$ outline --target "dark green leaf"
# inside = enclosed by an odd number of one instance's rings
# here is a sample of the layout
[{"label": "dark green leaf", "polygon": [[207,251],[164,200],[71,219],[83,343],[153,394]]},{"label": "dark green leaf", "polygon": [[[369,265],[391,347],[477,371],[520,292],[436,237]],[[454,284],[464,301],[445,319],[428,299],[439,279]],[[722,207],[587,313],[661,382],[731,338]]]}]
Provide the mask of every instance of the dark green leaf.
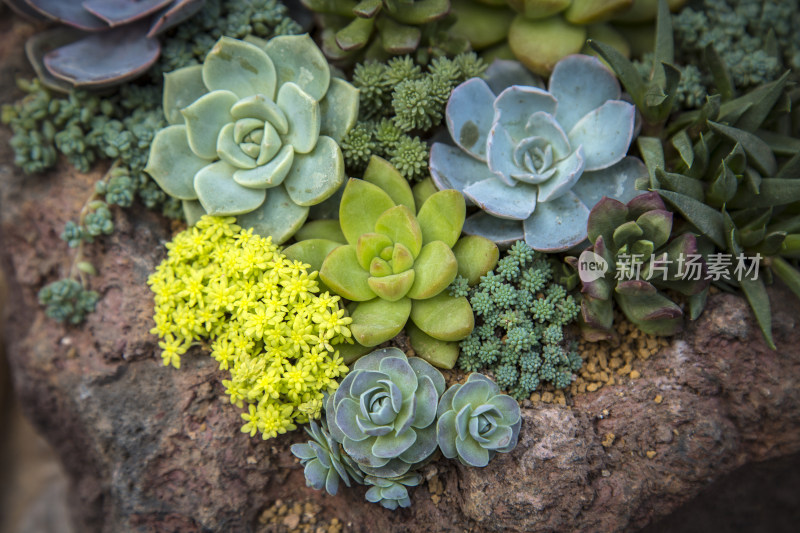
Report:
[{"label": "dark green leaf", "polygon": [[775,176],[775,179],[795,179],[800,178],[800,153],[795,155],[788,161],[784,164]]},{"label": "dark green leaf", "polygon": [[709,289],[707,288],[697,294],[693,295],[689,297],[689,316],[690,320],[696,320],[700,315],[704,309],[707,299],[709,293]]},{"label": "dark green leaf", "polygon": [[800,256],[800,234],[789,234],[791,235],[786,235],[786,237],[782,243],[779,255],[784,257],[799,258]]},{"label": "dark green leaf", "polygon": [[639,73],[630,61],[614,48],[604,43],[591,40],[586,41],[611,67],[617,75],[626,90],[631,96],[635,104],[644,112],[643,107],[646,89],[645,84]]},{"label": "dark green leaf", "polygon": [[659,188],[658,180],[654,169],[658,168],[665,169],[665,163],[663,147],[660,139],[653,137],[638,137],[637,143],[640,153],[648,169],[650,177],[650,188]]},{"label": "dark green leaf", "polygon": [[777,231],[782,231],[788,233],[796,233],[800,232],[800,215],[795,215],[790,218],[781,220],[768,226],[768,231],[772,232]]},{"label": "dark green leaf", "polygon": [[687,196],[664,190],[657,190],[658,193],[667,201],[703,234],[709,238],[720,248],[725,248],[725,242],[724,223],[722,215],[720,212],[699,201]]},{"label": "dark green leaf", "polygon": [[674,49],[673,36],[672,17],[667,0],[659,0],[656,22],[656,34],[654,54],[654,61],[657,66],[660,63],[666,63],[670,64],[674,63]]},{"label": "dark green leaf", "polygon": [[800,139],[785,135],[782,135],[774,132],[763,130],[757,130],[756,135],[768,145],[777,156],[793,156],[800,153]]},{"label": "dark green leaf", "polygon": [[[785,89],[790,71],[788,71],[777,80],[763,85],[738,98],[725,103],[722,107],[720,120],[734,124],[738,128],[752,132],[759,129]],[[727,115],[731,113],[740,115],[738,119],[733,122]],[[737,113],[737,109],[746,107],[746,112],[743,114]]]},{"label": "dark green leaf", "polygon": [[694,149],[695,158],[694,163],[687,173],[691,177],[699,180],[703,177],[708,167],[710,156],[707,143],[706,142],[706,136],[701,132],[698,140],[695,144]]},{"label": "dark green leaf", "polygon": [[792,266],[786,261],[780,257],[774,257],[771,266],[772,271],[787,285],[798,298],[800,298],[800,272]]},{"label": "dark green leaf", "polygon": [[743,278],[739,283],[755,315],[757,321],[767,343],[770,348],[776,349],[772,336],[771,329],[771,314],[769,298],[762,280],[758,279],[749,279]]},{"label": "dark green leaf", "polygon": [[661,187],[690,197],[699,201],[703,201],[704,195],[703,184],[698,180],[680,174],[664,172],[661,168],[656,168],[656,172],[657,180]]},{"label": "dark green leaf", "polygon": [[762,182],[762,178],[760,174],[755,169],[751,167],[746,167],[744,174],[744,182],[748,191],[752,194],[756,195],[760,193],[760,186]]},{"label": "dark green leaf", "polygon": [[747,131],[717,123],[709,120],[708,124],[712,130],[734,142],[740,143],[748,157],[749,163],[759,170],[763,175],[772,176],[777,172],[777,163],[773,154],[769,146],[763,141],[753,134]]},{"label": "dark green leaf", "polygon": [[714,84],[718,91],[723,101],[731,100],[734,96],[734,89],[730,74],[724,62],[720,57],[712,42],[705,47],[704,54],[705,60],[713,76]]},{"label": "dark green leaf", "polygon": [[672,145],[676,148],[681,158],[687,169],[693,165],[694,159],[693,143],[686,130],[682,130],[672,137],[671,141]]},{"label": "dark green leaf", "polygon": [[764,256],[774,256],[778,254],[786,238],[786,232],[773,232],[767,234],[762,241],[762,242],[750,249],[750,253],[758,253]]},{"label": "dark green leaf", "polygon": [[742,188],[733,199],[728,203],[730,208],[769,207],[787,204],[800,200],[800,180],[770,178],[761,180],[760,191],[759,195],[754,195]]}]

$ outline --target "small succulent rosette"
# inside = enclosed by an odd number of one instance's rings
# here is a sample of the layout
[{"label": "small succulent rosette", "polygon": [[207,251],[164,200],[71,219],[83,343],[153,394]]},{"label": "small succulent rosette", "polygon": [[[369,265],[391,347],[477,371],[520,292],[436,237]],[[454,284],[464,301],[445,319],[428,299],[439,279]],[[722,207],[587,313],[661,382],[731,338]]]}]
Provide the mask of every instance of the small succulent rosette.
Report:
[{"label": "small succulent rosette", "polygon": [[589,217],[588,234],[593,246],[581,254],[580,258],[570,257],[566,260],[579,272],[583,288],[580,320],[583,336],[589,340],[604,340],[613,337],[613,302],[615,301],[628,320],[645,333],[656,335],[673,335],[682,328],[683,310],[660,290],[671,290],[687,296],[698,295],[708,287],[707,268],[699,251],[695,235],[688,232],[672,238],[673,214],[667,210],[658,193],[648,192],[633,199],[626,204],[607,198],[602,199],[593,209]]},{"label": "small succulent rosette", "polygon": [[521,417],[519,405],[516,400],[502,393],[495,382],[480,373],[472,373],[464,384],[454,384],[442,396],[438,407],[437,440],[443,455],[448,458],[458,458],[465,466],[485,467],[496,453],[508,453],[516,447],[521,423]]},{"label": "small succulent rosette", "polygon": [[220,38],[201,65],[186,67],[165,75],[164,110],[169,126],[159,131],[153,141],[146,170],[166,193],[182,201],[187,219],[191,224],[204,214],[219,216],[238,215],[237,223],[280,244],[288,239],[305,223],[310,207],[327,199],[341,186],[345,178],[343,158],[338,142],[355,123],[358,110],[358,91],[347,82],[331,76],[325,57],[308,35],[276,37],[268,41],[253,38],[247,42],[225,37]]},{"label": "small succulent rosette", "polygon": [[438,401],[445,389],[445,382],[441,373],[424,360],[414,357],[409,358],[398,348],[385,348],[371,353],[358,360],[335,393],[328,398],[325,409],[331,436],[342,445],[344,451],[365,474],[375,477],[392,478],[405,475],[431,456],[437,448],[436,421]]},{"label": "small succulent rosette", "polygon": [[[457,342],[468,336],[474,326],[474,316],[467,298],[450,296],[446,289],[459,274],[475,283],[479,277],[493,268],[498,256],[497,247],[485,238],[461,239],[461,231],[466,209],[463,197],[454,190],[435,192],[424,198],[414,192],[401,174],[384,159],[373,157],[362,179],[351,178],[344,189],[339,209],[339,221],[329,221],[339,233],[328,238],[307,238],[286,249],[287,256],[304,262],[319,270],[320,278],[331,291],[355,303],[350,309],[353,321],[350,328],[363,353],[397,335],[409,322],[413,324],[412,343],[420,355],[439,367],[452,368],[457,356]],[[309,236],[310,231],[304,228],[303,237]],[[353,359],[344,353],[347,362]]]},{"label": "small succulent rosette", "polygon": [[535,250],[549,252],[563,251],[582,243],[587,237],[586,226],[590,209],[605,195],[626,202],[639,193],[635,189],[636,179],[646,177],[647,171],[640,159],[626,156],[635,132],[635,107],[621,99],[621,89],[616,77],[594,57],[572,54],[557,63],[549,82],[549,91],[535,85],[535,79],[518,64],[511,62],[495,63],[487,72],[488,82],[476,77],[456,87],[448,101],[446,113],[448,129],[456,146],[436,142],[431,148],[430,169],[435,183],[441,189],[457,189],[482,210],[466,219],[463,232],[484,236],[504,246],[522,238]]}]

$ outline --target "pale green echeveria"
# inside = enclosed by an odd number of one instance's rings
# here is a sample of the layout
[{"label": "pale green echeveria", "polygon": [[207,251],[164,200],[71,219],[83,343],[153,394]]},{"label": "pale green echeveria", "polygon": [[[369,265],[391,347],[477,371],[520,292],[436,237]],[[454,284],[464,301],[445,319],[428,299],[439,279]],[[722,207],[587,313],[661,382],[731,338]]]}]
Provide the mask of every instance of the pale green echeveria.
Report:
[{"label": "pale green echeveria", "polygon": [[362,179],[350,179],[345,187],[340,206],[338,223],[346,244],[340,245],[327,239],[308,239],[286,249],[287,256],[307,263],[320,270],[320,278],[333,292],[355,303],[351,310],[353,335],[361,347],[376,346],[394,337],[411,321],[415,327],[412,339],[415,351],[421,348],[426,352],[419,354],[438,367],[452,368],[458,353],[454,345],[445,345],[465,338],[474,328],[474,315],[466,297],[453,297],[445,290],[458,274],[475,280],[493,267],[497,259],[496,245],[486,239],[461,243],[460,238],[466,211],[464,197],[455,190],[438,191],[425,197],[417,196],[422,203],[418,208],[414,192],[396,169],[383,159],[373,157]]},{"label": "pale green echeveria", "polygon": [[454,89],[446,108],[448,129],[456,146],[436,142],[431,149],[430,169],[437,188],[458,190],[482,210],[465,221],[464,233],[484,236],[502,245],[523,239],[534,249],[547,252],[564,251],[586,240],[589,210],[605,195],[626,202],[636,195],[635,180],[648,174],[641,160],[626,156],[635,131],[635,107],[621,100],[620,86],[615,76],[594,57],[572,54],[557,63],[549,81],[549,90],[514,83],[515,77],[526,83],[531,77],[520,65],[506,62],[503,68],[492,69],[498,80],[472,78]]},{"label": "pale green echeveria", "polygon": [[373,486],[366,492],[365,498],[372,503],[378,503],[387,509],[394,510],[400,507],[410,507],[411,501],[406,487],[418,486],[422,480],[422,475],[413,471],[401,476],[390,478],[385,478],[370,476],[365,477],[365,484]]},{"label": "pale green echeveria", "polygon": [[301,460],[307,485],[317,490],[324,488],[330,495],[336,495],[341,480],[346,484],[350,488],[351,479],[358,483],[364,483],[364,477],[353,460],[345,454],[342,454],[338,443],[332,438],[325,425],[324,419],[319,425],[316,421],[312,420],[306,430],[313,440],[306,443],[292,444],[291,449],[292,453]]},{"label": "pale green echeveria", "polygon": [[203,214],[219,216],[239,216],[238,223],[280,244],[291,237],[306,220],[310,207],[327,199],[343,184],[345,176],[343,158],[338,142],[354,124],[358,114],[358,91],[348,83],[330,75],[330,69],[321,51],[308,35],[276,37],[268,41],[253,39],[249,42],[223,37],[215,44],[202,65],[186,67],[165,75],[163,110],[170,125],[159,131],[153,141],[146,170],[167,194],[183,201],[186,217],[191,225]]},{"label": "pale green echeveria", "polygon": [[454,384],[441,397],[437,412],[437,442],[444,456],[451,459],[458,457],[462,464],[475,467],[484,467],[496,453],[508,453],[516,447],[521,423],[520,405],[512,397],[501,393],[496,383],[480,373],[472,373],[464,384]]},{"label": "pale green echeveria", "polygon": [[369,476],[388,478],[405,475],[431,456],[437,448],[436,421],[438,401],[445,388],[445,382],[441,373],[427,362],[417,357],[409,358],[398,348],[384,348],[360,358],[334,394],[327,399],[326,411],[331,437],[342,445],[346,454],[357,463],[362,471]]}]

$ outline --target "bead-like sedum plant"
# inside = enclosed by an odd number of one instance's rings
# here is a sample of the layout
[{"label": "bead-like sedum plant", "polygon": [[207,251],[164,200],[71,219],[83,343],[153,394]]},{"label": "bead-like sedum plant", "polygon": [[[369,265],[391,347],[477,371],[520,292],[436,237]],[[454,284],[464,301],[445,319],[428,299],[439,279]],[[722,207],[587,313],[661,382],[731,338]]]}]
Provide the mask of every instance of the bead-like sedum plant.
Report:
[{"label": "bead-like sedum plant", "polygon": [[[593,341],[613,338],[613,304],[615,300],[628,320],[645,333],[655,335],[673,335],[682,328],[683,310],[661,291],[672,290],[689,297],[700,294],[708,285],[706,267],[699,254],[696,236],[687,232],[671,239],[673,214],[667,210],[657,192],[649,192],[635,198],[626,205],[616,200],[605,198],[596,205],[589,217],[588,232],[593,246],[578,259],[571,257],[567,261],[581,272],[583,300],[581,306],[581,327],[585,338]],[[607,269],[601,277],[587,276],[581,265],[595,260],[598,255],[606,263]],[[694,260],[695,266],[688,266]]]},{"label": "bead-like sedum plant", "polygon": [[358,92],[348,82],[331,77],[329,67],[323,55],[308,35],[276,37],[267,41],[252,38],[248,42],[222,37],[206,57],[203,64],[183,68],[166,75],[164,94],[164,111],[170,126],[158,132],[153,142],[146,170],[168,194],[183,201],[187,219],[191,224],[203,214],[218,216],[240,215],[238,221],[243,227],[253,227],[258,234],[272,237],[275,243],[285,242],[305,222],[310,206],[318,204],[332,195],[344,181],[344,162],[338,143],[354,123],[358,112]]},{"label": "bead-like sedum plant", "polygon": [[520,407],[516,400],[507,395],[501,393],[497,384],[482,374],[474,373],[468,377],[466,383],[453,385],[443,394],[438,407],[437,440],[444,456],[451,459],[458,458],[465,466],[484,467],[496,453],[507,453],[516,447],[521,422]]},{"label": "bead-like sedum plant", "polygon": [[181,358],[192,346],[207,342],[221,369],[230,371],[230,379],[222,380],[231,403],[241,407],[248,403],[242,431],[253,436],[259,433],[266,439],[296,428],[296,423],[305,423],[320,416],[325,393],[331,393],[338,387],[337,378],[348,372],[337,350],[350,336],[345,310],[339,308],[339,297],[319,291],[315,272],[308,274],[307,265],[287,259],[271,241],[232,223],[234,219],[204,216],[195,226],[180,233],[167,246],[169,254],[147,281],[155,295],[154,328],[150,331],[160,337],[159,345],[164,364],[180,367]]},{"label": "bead-like sedum plant", "polygon": [[430,361],[438,366],[452,368],[458,352],[454,342],[468,336],[474,323],[472,310],[466,297],[453,297],[444,290],[460,272],[474,283],[484,273],[492,268],[497,259],[497,247],[487,239],[477,238],[461,241],[460,237],[466,209],[463,197],[456,191],[439,191],[424,199],[416,198],[407,181],[385,160],[373,156],[362,180],[352,178],[345,187],[340,206],[338,224],[344,244],[328,239],[306,239],[288,248],[286,254],[320,268],[320,278],[333,292],[355,303],[351,311],[353,336],[362,347],[376,346],[394,337],[411,321],[412,344],[422,348],[421,356],[430,356],[423,346],[437,346],[438,354]]},{"label": "bead-like sedum plant", "polygon": [[614,75],[595,58],[574,54],[563,59],[555,66],[547,91],[535,86],[516,85],[514,79],[520,76],[513,70],[497,71],[505,77],[495,80],[472,79],[456,87],[449,100],[446,113],[448,129],[457,147],[435,142],[431,150],[430,169],[436,185],[442,189],[457,189],[482,210],[466,221],[465,233],[482,235],[505,245],[523,238],[533,249],[550,252],[563,251],[584,241],[589,210],[606,194],[627,200],[636,195],[635,180],[646,172],[638,158],[625,157],[634,135],[635,107],[621,100],[620,86]]}]

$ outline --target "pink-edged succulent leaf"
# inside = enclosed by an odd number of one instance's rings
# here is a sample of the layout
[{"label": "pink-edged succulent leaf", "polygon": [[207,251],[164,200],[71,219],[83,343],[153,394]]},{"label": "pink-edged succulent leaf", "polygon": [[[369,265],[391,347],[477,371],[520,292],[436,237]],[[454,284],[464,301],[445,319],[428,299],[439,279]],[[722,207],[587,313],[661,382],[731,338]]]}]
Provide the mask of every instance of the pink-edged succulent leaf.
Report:
[{"label": "pink-edged succulent leaf", "polygon": [[610,243],[614,242],[612,238],[615,230],[628,219],[629,210],[627,206],[621,202],[612,198],[607,197],[603,197],[594,207],[589,214],[587,226],[588,237],[591,242],[595,243],[598,238],[602,238],[605,242]]},{"label": "pink-edged succulent leaf", "polygon": [[613,301],[610,299],[596,299],[585,296],[581,304],[581,313],[579,317],[579,324],[583,337],[587,340],[594,342],[604,340],[611,340],[614,336],[614,330],[612,329],[613,319]]},{"label": "pink-edged succulent leaf", "polygon": [[5,0],[5,2],[14,12],[31,20],[40,21],[48,19],[39,11],[34,9],[24,0]]},{"label": "pink-edged succulent leaf", "polygon": [[92,34],[80,40],[47,53],[44,57],[45,66],[53,75],[78,87],[103,88],[132,79],[142,74],[158,59],[160,52],[160,44],[156,39],[148,38],[146,24],[136,23],[101,33]]},{"label": "pink-edged succulent leaf", "polygon": [[148,33],[148,37],[156,36],[185,21],[194,15],[203,8],[206,0],[175,0],[161,13],[160,13],[154,21]]},{"label": "pink-edged succulent leaf", "polygon": [[104,21],[112,27],[130,23],[148,16],[165,7],[173,1],[171,0],[83,0],[82,5],[85,10]]},{"label": "pink-edged succulent leaf", "polygon": [[109,24],[83,8],[83,0],[26,0],[27,4],[37,11],[51,20],[86,31],[101,31],[109,28]]},{"label": "pink-edged succulent leaf", "polygon": [[73,85],[65,80],[56,77],[45,67],[44,58],[47,53],[62,46],[67,45],[81,39],[87,34],[72,27],[59,26],[34,33],[25,43],[25,51],[27,57],[38,77],[46,87],[62,92],[68,92],[73,89]]},{"label": "pink-edged succulent leaf", "polygon": [[658,210],[666,210],[666,207],[660,195],[656,191],[652,191],[640,195],[631,200],[627,205],[629,210],[631,219],[636,219],[647,211]]},{"label": "pink-edged succulent leaf", "polygon": [[655,335],[673,335],[681,329],[683,313],[679,306],[662,294],[651,283],[641,280],[629,280],[618,283],[615,293],[615,298],[620,308],[628,319],[645,333]]},{"label": "pink-edged succulent leaf", "polygon": [[659,248],[668,241],[672,230],[673,214],[665,210],[652,210],[643,214],[636,219],[636,224],[642,229],[643,233],[642,238],[647,240],[653,243],[654,248]]}]

